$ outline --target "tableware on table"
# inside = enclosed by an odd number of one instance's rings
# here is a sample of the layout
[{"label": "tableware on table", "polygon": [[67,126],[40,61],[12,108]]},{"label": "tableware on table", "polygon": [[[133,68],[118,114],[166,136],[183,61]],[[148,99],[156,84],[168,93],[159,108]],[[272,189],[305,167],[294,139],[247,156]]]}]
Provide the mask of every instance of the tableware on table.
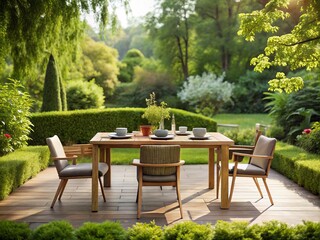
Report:
[{"label": "tableware on table", "polygon": [[109,138],[114,139],[127,139],[132,137],[132,134],[127,134],[123,136],[120,136],[116,133],[110,133],[109,136]]},{"label": "tableware on table", "polygon": [[141,131],[132,131],[133,136],[142,136],[142,135]]},{"label": "tableware on table", "polygon": [[206,128],[193,128],[193,131],[194,137],[199,138],[201,138],[205,136],[207,131],[206,132]]},{"label": "tableware on table", "polygon": [[182,134],[187,132],[187,127],[185,126],[179,126],[179,133],[181,133]]},{"label": "tableware on table", "polygon": [[152,125],[141,125],[140,128],[140,130],[143,136],[149,136],[151,132],[152,127],[150,126]]},{"label": "tableware on table", "polygon": [[168,130],[160,129],[158,129],[154,131],[154,135],[158,137],[166,137],[168,134]]},{"label": "tableware on table", "polygon": [[194,140],[206,140],[210,139],[210,135],[206,135],[202,137],[200,137],[190,136],[189,139]]},{"label": "tableware on table", "polygon": [[190,132],[186,132],[182,133],[180,131],[176,131],[176,135],[181,136],[186,136],[192,134]]},{"label": "tableware on table", "polygon": [[174,138],[174,134],[168,134],[167,136],[163,137],[158,137],[155,135],[150,135],[150,138],[156,140],[166,140],[173,139]]},{"label": "tableware on table", "polygon": [[118,129],[117,127],[115,131],[117,135],[118,136],[126,136],[127,134],[127,128],[118,127]]}]

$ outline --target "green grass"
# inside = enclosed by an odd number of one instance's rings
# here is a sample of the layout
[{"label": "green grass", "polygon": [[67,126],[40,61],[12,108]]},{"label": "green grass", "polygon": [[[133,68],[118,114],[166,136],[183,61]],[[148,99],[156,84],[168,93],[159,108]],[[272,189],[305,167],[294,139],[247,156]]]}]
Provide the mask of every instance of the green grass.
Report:
[{"label": "green grass", "polygon": [[258,123],[262,124],[267,125],[271,124],[271,119],[269,115],[267,114],[219,114],[213,117],[213,119],[219,124],[238,124],[240,129],[249,128],[255,128],[255,124]]}]

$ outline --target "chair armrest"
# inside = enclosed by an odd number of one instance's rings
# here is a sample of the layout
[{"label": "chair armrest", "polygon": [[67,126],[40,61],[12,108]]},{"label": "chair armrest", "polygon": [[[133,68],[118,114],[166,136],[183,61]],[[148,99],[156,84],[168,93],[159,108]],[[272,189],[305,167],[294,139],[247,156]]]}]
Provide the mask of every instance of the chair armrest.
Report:
[{"label": "chair armrest", "polygon": [[67,160],[72,161],[72,164],[75,165],[76,165],[78,156],[76,155],[72,155],[74,156],[59,157],[52,157],[52,160]]},{"label": "chair armrest", "polygon": [[233,145],[229,147],[230,150],[235,149],[244,149],[253,150],[255,146],[245,145]]},{"label": "chair armrest", "polygon": [[180,160],[180,162],[176,163],[172,163],[158,164],[144,163],[140,163],[140,159],[134,159],[132,163],[132,165],[136,166],[145,167],[175,167],[183,165],[185,162],[184,160]]},{"label": "chair armrest", "polygon": [[250,157],[253,158],[251,157],[258,158],[273,159],[273,156],[263,155],[257,155],[242,153],[234,152],[233,155],[236,156]]}]

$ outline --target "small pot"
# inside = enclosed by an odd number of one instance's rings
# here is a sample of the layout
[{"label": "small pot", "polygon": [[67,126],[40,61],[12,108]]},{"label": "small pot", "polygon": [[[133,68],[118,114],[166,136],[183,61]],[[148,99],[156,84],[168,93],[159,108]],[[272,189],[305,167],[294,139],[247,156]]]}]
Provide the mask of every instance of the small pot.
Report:
[{"label": "small pot", "polygon": [[143,136],[149,136],[151,132],[152,126],[150,125],[141,125],[140,128],[140,130]]}]

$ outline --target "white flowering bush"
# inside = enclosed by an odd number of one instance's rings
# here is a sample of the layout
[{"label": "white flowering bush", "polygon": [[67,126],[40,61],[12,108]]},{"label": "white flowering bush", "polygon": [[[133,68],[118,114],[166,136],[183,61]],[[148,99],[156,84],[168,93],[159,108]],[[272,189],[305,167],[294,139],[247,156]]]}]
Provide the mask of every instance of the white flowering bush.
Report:
[{"label": "white flowering bush", "polygon": [[218,76],[214,74],[210,73],[203,73],[202,76],[190,76],[184,84],[180,92],[178,92],[178,96],[182,102],[186,102],[195,107],[197,111],[205,115],[210,116],[216,114],[219,110],[226,102],[231,101],[232,92],[235,86],[231,83],[224,81],[225,74]]}]

